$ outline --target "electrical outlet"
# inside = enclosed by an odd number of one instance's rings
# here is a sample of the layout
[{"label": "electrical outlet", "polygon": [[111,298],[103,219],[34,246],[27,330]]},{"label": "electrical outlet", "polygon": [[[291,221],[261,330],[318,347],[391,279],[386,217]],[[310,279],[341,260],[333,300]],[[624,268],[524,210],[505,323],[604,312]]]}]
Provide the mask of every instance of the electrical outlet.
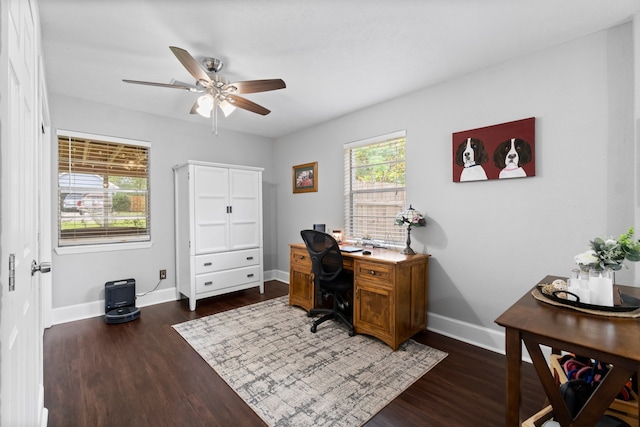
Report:
[{"label": "electrical outlet", "polygon": [[160,280],[162,280],[166,279],[166,271],[165,269],[161,269],[159,273]]}]

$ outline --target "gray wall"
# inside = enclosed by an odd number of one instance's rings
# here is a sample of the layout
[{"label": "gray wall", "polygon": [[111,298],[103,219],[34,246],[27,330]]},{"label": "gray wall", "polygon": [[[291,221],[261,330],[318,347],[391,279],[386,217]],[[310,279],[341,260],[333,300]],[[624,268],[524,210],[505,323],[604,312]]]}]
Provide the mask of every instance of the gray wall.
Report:
[{"label": "gray wall", "polygon": [[[407,134],[407,200],[416,208],[428,216],[428,227],[412,231],[412,248],[430,255],[429,313],[498,330],[493,320],[547,274],[567,275],[574,266],[573,257],[587,249],[588,241],[597,236],[618,235],[634,224],[634,187],[633,68],[632,25],[625,25],[461,77],[275,140],[275,180],[277,184],[278,270],[288,271],[288,242],[301,242],[299,230],[318,222],[339,228],[343,223],[342,144],[406,128]],[[500,181],[452,183],[452,133],[536,116],[536,177]],[[292,194],[290,172],[292,165],[318,161],[318,193]],[[618,282],[633,283],[633,269],[616,273]],[[392,72],[380,83],[394,84]]]},{"label": "gray wall", "polygon": [[[160,289],[175,287],[174,211],[172,166],[192,159],[197,160],[261,167],[265,168],[263,175],[265,270],[276,268],[275,240],[275,208],[273,164],[273,143],[271,139],[243,133],[220,131],[217,137],[212,134],[210,124],[204,120],[202,125],[119,109],[97,103],[87,102],[52,93],[49,98],[53,129],[62,129],[88,133],[149,141],[151,145],[150,162],[152,248],[144,249],[61,255],[53,254],[53,309],[104,299],[104,282],[132,277],[136,279],[137,292],[141,293],[154,287],[158,282],[159,269],[167,269],[167,279],[161,285]],[[53,141],[54,149],[51,183],[54,200],[57,189],[57,142]],[[56,211],[52,215],[52,230],[57,234]],[[55,202],[52,209],[58,208]],[[54,245],[58,242],[55,236]]]}]

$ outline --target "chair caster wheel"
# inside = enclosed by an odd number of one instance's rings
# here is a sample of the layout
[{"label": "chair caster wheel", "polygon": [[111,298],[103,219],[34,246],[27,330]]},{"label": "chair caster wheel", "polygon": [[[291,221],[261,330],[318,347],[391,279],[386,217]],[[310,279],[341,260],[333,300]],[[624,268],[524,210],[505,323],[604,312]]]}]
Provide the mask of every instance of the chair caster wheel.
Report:
[{"label": "chair caster wheel", "polygon": [[310,330],[312,333],[316,333],[317,329],[317,326],[316,325],[312,325],[310,329]]},{"label": "chair caster wheel", "polygon": [[356,335],[354,331],[350,331],[348,335],[351,337],[352,337]]}]

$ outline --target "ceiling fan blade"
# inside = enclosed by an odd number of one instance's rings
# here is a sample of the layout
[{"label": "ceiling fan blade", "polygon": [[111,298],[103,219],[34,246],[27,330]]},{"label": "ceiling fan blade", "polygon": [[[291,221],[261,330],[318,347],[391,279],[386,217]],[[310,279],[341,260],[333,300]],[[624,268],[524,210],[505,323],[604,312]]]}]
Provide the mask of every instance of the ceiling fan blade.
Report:
[{"label": "ceiling fan blade", "polygon": [[244,94],[262,92],[286,88],[285,82],[281,79],[267,79],[265,80],[256,80],[235,82],[225,85],[223,89],[232,93]]},{"label": "ceiling fan blade", "polygon": [[210,78],[205,71],[190,53],[185,50],[178,47],[170,46],[170,49],[181,63],[197,81],[202,81],[206,83],[212,83]]},{"label": "ceiling fan blade", "polygon": [[134,84],[163,87],[168,88],[180,89],[192,92],[201,92],[205,89],[200,88],[196,86],[180,82],[171,83],[169,84],[135,80],[123,79],[123,82]]},{"label": "ceiling fan blade", "polygon": [[240,108],[262,115],[267,115],[271,111],[245,98],[237,96],[228,96],[226,99],[234,106]]}]

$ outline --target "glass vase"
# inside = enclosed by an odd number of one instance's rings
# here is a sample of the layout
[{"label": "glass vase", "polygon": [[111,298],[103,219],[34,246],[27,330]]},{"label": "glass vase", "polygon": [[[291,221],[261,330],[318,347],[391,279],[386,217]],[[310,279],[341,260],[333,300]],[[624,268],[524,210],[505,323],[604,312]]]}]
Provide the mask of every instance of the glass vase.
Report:
[{"label": "glass vase", "polygon": [[612,307],[614,305],[613,296],[613,270],[606,268],[602,270],[590,269],[589,274],[589,282],[590,304]]},{"label": "glass vase", "polygon": [[580,303],[590,304],[590,294],[588,281],[589,279],[589,274],[588,270],[573,269],[571,275],[568,281],[568,290],[572,293],[577,296]]}]

